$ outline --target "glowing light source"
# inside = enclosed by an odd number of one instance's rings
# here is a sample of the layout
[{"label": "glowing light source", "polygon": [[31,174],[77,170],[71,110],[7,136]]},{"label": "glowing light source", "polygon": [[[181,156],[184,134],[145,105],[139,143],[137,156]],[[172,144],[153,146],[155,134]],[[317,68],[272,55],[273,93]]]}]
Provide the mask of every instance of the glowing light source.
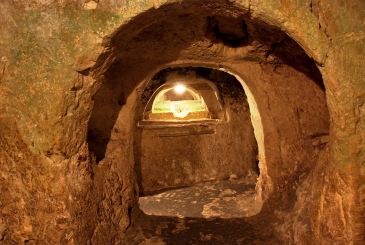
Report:
[{"label": "glowing light source", "polygon": [[186,88],[184,85],[179,84],[174,87],[174,91],[179,94],[181,94],[185,92]]},{"label": "glowing light source", "polygon": [[185,120],[206,119],[209,111],[205,103],[203,98],[197,90],[190,86],[181,83],[175,84],[171,86],[165,85],[166,88],[158,90],[160,91],[155,96],[152,105],[151,111],[144,112],[148,115],[143,117],[145,118],[155,120],[163,120],[168,121]]}]

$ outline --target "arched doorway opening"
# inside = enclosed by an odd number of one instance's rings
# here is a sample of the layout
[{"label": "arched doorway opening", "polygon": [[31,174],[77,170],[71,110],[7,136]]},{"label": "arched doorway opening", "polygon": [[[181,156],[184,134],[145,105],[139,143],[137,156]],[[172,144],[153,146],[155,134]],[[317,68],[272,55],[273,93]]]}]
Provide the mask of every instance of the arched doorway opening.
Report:
[{"label": "arched doorway opening", "polygon": [[[184,217],[245,217],[253,215],[259,212],[261,207],[261,200],[257,196],[255,189],[259,173],[257,161],[258,157],[258,149],[251,121],[251,115],[247,97],[240,82],[232,75],[220,70],[202,67],[194,67],[188,66],[162,69],[152,77],[145,88],[138,106],[137,114],[139,126],[135,133],[135,138],[134,156],[140,189],[140,207],[146,213],[156,215]],[[186,95],[180,100],[182,93],[174,91],[175,86],[186,86]],[[186,106],[179,112],[175,113],[176,106]],[[153,106],[157,107],[154,113]],[[155,91],[152,87],[158,87]]]}]

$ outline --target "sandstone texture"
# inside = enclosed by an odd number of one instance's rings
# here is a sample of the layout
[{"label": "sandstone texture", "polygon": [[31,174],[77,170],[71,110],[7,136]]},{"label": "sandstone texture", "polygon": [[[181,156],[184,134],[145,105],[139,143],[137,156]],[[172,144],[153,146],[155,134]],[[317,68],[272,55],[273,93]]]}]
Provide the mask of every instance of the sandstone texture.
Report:
[{"label": "sandstone texture", "polygon": [[[365,52],[365,2],[358,0],[341,1],[240,0],[120,0],[83,1],[79,0],[3,0],[0,6],[0,244],[91,244],[96,245],[115,244],[365,244],[364,202],[365,198],[365,72],[363,59]],[[217,125],[215,134],[175,137],[169,142],[156,137],[153,130],[137,128],[143,106],[143,93],[156,73],[164,69],[192,67],[220,72],[237,79],[244,91],[235,98],[235,87],[220,88],[231,120],[228,124]],[[233,219],[178,218],[149,216],[139,210],[139,193],[175,186],[190,185],[210,179],[225,179],[234,174],[245,177],[252,171],[257,175],[255,197],[262,209],[256,216]],[[147,156],[167,145],[181,154],[158,152],[151,159]],[[171,167],[173,160],[177,160],[184,172]],[[160,160],[165,158],[170,168],[163,170]],[[193,145],[186,157],[184,144]],[[194,168],[193,161],[206,168]],[[244,164],[235,166],[234,159]],[[150,177],[152,182],[142,182]],[[163,184],[156,186],[156,180]]]}]

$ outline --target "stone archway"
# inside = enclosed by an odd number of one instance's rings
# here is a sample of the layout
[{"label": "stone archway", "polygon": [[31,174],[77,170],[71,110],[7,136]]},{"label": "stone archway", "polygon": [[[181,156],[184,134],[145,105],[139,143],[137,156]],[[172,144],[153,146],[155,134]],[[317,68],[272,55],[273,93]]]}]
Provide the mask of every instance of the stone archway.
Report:
[{"label": "stone archway", "polygon": [[[129,138],[136,126],[133,119],[138,99],[142,92],[147,78],[163,67],[185,65],[197,65],[211,67],[225,70],[235,75],[253,96],[249,98],[253,107],[257,106],[258,114],[253,114],[253,121],[257,123],[255,131],[260,143],[261,178],[257,187],[260,195],[264,201],[271,199],[268,203],[282,202],[287,209],[293,208],[296,190],[300,181],[303,181],[314,164],[321,148],[326,142],[325,138],[328,133],[328,115],[322,78],[313,60],[307,56],[303,49],[281,30],[260,20],[248,18],[247,11],[236,6],[234,13],[229,12],[231,7],[222,2],[219,8],[227,10],[226,15],[216,12],[210,12],[209,4],[201,8],[201,4],[185,2],[181,4],[167,4],[139,15],[128,24],[118,29],[108,43],[110,50],[99,58],[99,68],[94,69],[94,74],[99,74],[104,69],[104,83],[95,97],[94,113],[91,118],[89,128],[94,140],[98,141],[97,131],[105,138],[105,143],[96,147],[104,147],[102,154],[98,157],[102,165],[109,161],[110,168],[117,172],[123,168],[116,163],[118,159],[123,159],[125,167],[129,169],[129,174],[133,176],[133,155],[130,150],[133,139]],[[227,27],[227,19],[241,24]],[[98,123],[104,119],[106,123],[98,130]],[[135,206],[134,201],[127,205]]]}]

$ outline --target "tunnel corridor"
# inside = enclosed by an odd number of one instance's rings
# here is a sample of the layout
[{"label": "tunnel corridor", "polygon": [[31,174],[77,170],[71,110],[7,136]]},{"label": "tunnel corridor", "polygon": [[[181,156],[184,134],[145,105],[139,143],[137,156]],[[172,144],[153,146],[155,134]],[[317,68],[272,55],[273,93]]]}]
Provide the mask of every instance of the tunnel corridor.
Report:
[{"label": "tunnel corridor", "polygon": [[289,0],[89,0],[30,1],[19,0],[0,2],[0,153],[0,245],[19,244],[109,245],[242,244],[286,244],[321,245],[364,244],[365,170],[365,88],[364,84],[365,2],[358,0],[339,1]]},{"label": "tunnel corridor", "polygon": [[[285,217],[270,212],[274,207],[281,209],[283,214],[294,208],[297,188],[320,161],[326,161],[324,157],[329,131],[329,117],[321,74],[313,61],[294,40],[276,27],[257,19],[252,19],[244,13],[225,11],[221,14],[210,12],[209,5],[202,7],[197,3],[183,4],[170,4],[145,12],[115,32],[109,43],[112,51],[102,57],[100,63],[105,72],[104,81],[94,97],[94,108],[89,123],[89,148],[95,155],[99,166],[104,165],[104,160],[123,157],[132,161],[140,198],[138,206],[145,212],[138,215],[141,220],[135,223],[162,222],[184,222],[189,219],[208,224],[227,225],[226,230],[232,229],[231,221],[244,225],[251,222],[265,224],[268,237],[273,236],[274,224]],[[217,98],[221,98],[223,107],[221,119],[215,122],[206,113],[214,109],[202,110],[206,121],[199,122],[198,118],[183,119],[192,114],[188,112],[179,118],[168,116],[168,103],[172,103],[161,91],[169,91],[176,81],[192,81],[185,86],[197,86],[188,93],[199,93],[199,79],[207,80],[216,86]],[[199,209],[191,205],[199,200],[190,199],[189,205],[185,202],[198,190],[208,197],[199,201]],[[112,148],[120,147],[118,141],[134,150],[114,155]],[[159,98],[161,111],[166,110],[166,114],[153,114],[154,98]],[[237,206],[243,209],[241,203],[251,210],[237,212]],[[112,58],[113,63],[103,63],[108,54]],[[229,202],[236,207],[234,211],[229,211]],[[218,240],[219,235],[215,235],[206,241]],[[255,234],[253,239],[267,239]],[[181,235],[182,230],[188,233],[187,228],[175,232]],[[207,188],[219,190],[213,194]],[[207,95],[202,99],[208,103]],[[270,244],[276,244],[271,237]],[[125,135],[134,135],[127,139]],[[154,20],[144,25],[149,19]],[[154,234],[155,240],[160,235]]]}]

